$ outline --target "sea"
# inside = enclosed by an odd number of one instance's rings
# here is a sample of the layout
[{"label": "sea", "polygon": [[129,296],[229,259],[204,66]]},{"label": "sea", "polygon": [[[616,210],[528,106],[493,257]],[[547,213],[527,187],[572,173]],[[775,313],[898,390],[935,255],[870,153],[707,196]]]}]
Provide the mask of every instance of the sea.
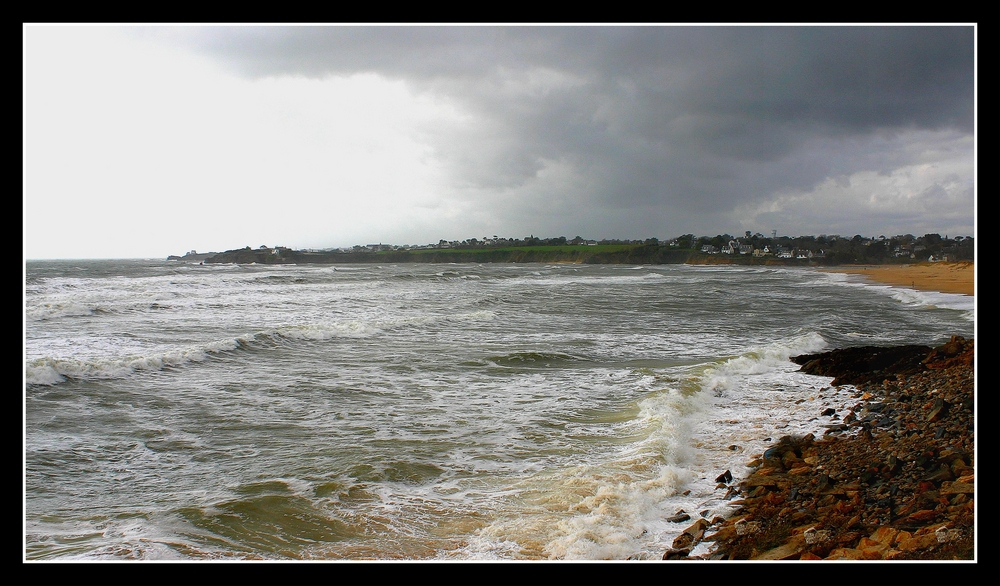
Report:
[{"label": "sea", "polygon": [[831,387],[829,378],[801,374],[789,357],[856,345],[941,344],[953,335],[975,337],[975,298],[877,285],[853,275],[801,267],[743,266],[534,264],[232,265],[132,259],[26,261],[24,267],[23,556],[26,561],[407,560],[454,561],[655,560],[697,519],[732,515],[737,497],[729,487],[749,473],[748,463],[784,435],[826,434],[859,398],[853,386]]}]

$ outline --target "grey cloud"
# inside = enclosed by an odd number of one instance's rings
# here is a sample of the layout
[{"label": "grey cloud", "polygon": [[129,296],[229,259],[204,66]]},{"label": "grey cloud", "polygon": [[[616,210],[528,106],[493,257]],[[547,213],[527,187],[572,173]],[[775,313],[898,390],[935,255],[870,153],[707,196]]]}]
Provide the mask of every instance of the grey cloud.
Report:
[{"label": "grey cloud", "polygon": [[735,115],[773,121],[814,121],[857,128],[914,124],[928,127],[955,125],[972,130],[973,34],[972,27],[819,27],[204,27],[174,31],[198,50],[221,57],[246,75],[320,75],[372,71],[417,82],[438,79],[483,79],[501,67],[516,70],[537,66],[562,70],[604,81],[629,80],[647,95],[646,105],[677,98],[685,111]]},{"label": "grey cloud", "polygon": [[[249,77],[292,75],[317,76],[372,72],[405,80],[417,91],[445,94],[476,115],[469,125],[426,130],[440,158],[453,168],[458,181],[488,191],[521,187],[535,178],[547,159],[570,162],[587,178],[591,196],[612,207],[635,208],[666,204],[678,213],[707,215],[782,189],[807,189],[829,175],[906,163],[913,154],[871,138],[885,132],[946,129],[971,135],[974,122],[974,52],[972,27],[393,27],[204,27],[147,31],[143,34],[167,35]],[[544,69],[568,79],[530,92],[530,73]]]}]

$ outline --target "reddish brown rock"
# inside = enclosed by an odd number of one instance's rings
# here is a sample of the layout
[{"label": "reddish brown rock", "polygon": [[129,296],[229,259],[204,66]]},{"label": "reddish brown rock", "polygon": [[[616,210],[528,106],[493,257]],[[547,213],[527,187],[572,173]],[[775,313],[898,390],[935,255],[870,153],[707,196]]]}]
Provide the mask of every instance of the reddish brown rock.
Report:
[{"label": "reddish brown rock", "polygon": [[[859,401],[844,418],[841,434],[820,438],[783,438],[753,462],[758,470],[732,487],[742,494],[738,513],[702,539],[715,542],[709,559],[872,559],[929,560],[975,559],[974,518],[974,341],[955,337],[941,347],[922,351],[909,346],[901,350],[878,349],[867,363],[863,351],[848,352],[847,373],[856,379]],[[812,368],[831,368],[839,362],[817,354],[804,361]],[[831,369],[825,376],[840,376]]]}]

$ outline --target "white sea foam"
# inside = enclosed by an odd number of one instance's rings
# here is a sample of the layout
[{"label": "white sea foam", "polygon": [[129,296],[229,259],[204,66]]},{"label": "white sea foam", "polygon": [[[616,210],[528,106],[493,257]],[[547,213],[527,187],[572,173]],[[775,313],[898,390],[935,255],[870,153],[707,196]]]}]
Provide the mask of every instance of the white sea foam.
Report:
[{"label": "white sea foam", "polygon": [[82,302],[67,301],[69,302],[49,303],[32,307],[25,308],[25,317],[30,320],[38,320],[51,319],[61,317],[71,317],[92,315],[99,308],[96,306],[89,306]]},{"label": "white sea foam", "polygon": [[123,378],[140,371],[155,371],[178,366],[191,362],[201,362],[211,355],[234,350],[240,346],[241,338],[222,339],[191,347],[161,350],[153,354],[78,358],[43,357],[29,360],[26,366],[26,380],[27,384],[51,385],[63,382],[67,379],[89,380]]},{"label": "white sea foam", "polygon": [[291,324],[230,338],[210,341],[188,347],[167,349],[147,354],[114,354],[121,351],[111,346],[106,349],[113,354],[102,357],[46,357],[30,359],[26,365],[26,380],[27,384],[52,385],[64,382],[67,378],[85,380],[123,378],[140,371],[155,371],[170,367],[177,367],[192,362],[201,362],[213,355],[232,351],[241,347],[252,347],[265,340],[287,339],[291,340],[322,341],[346,337],[363,338],[377,335],[387,329],[443,321],[481,321],[494,319],[496,314],[488,309],[449,315],[430,315],[402,318],[385,318],[372,321],[354,320],[320,323]]},{"label": "white sea foam", "polygon": [[[827,345],[818,334],[808,334],[770,345],[687,375],[701,392],[686,392],[677,386],[658,391],[639,403],[640,410],[626,437],[642,429],[642,439],[625,447],[618,458],[606,462],[611,475],[595,470],[573,471],[572,476],[580,482],[590,479],[593,484],[573,510],[579,513],[557,523],[560,534],[545,546],[549,557],[564,559],[622,559],[631,555],[659,555],[686,526],[663,522],[680,507],[692,512],[709,508],[710,516],[729,513],[729,505],[715,494],[715,476],[730,467],[740,475],[744,450],[728,450],[728,443],[758,441],[793,418],[793,414],[784,407],[788,397],[775,392],[776,385],[803,392],[813,380],[793,372],[798,368],[787,360],[789,356],[821,350]],[[721,437],[717,432],[727,426],[719,419],[747,421],[746,430]],[[716,392],[724,387],[729,397],[723,401]],[[706,428],[716,433],[711,443],[705,436]],[[692,491],[685,497],[678,495],[683,489]],[[752,415],[749,410],[767,405]]]},{"label": "white sea foam", "polygon": [[44,362],[38,362],[27,365],[26,369],[26,381],[28,384],[49,385],[54,385],[65,381],[66,377],[59,373],[55,364],[48,364]]},{"label": "white sea foam", "polygon": [[895,298],[904,303],[950,309],[966,312],[969,320],[974,320],[975,304],[975,297],[966,295],[928,291],[921,291],[904,288],[896,288],[895,292],[889,293]]},{"label": "white sea foam", "polygon": [[[521,277],[525,279],[530,279],[530,283],[535,286],[541,285],[561,287],[568,285],[594,285],[598,286],[639,284],[648,283],[652,280],[659,280],[664,276],[660,273],[653,272],[639,275],[632,274],[612,275],[577,275],[571,276],[559,275],[548,278],[539,278]],[[535,273],[532,275],[543,276]]]},{"label": "white sea foam", "polygon": [[974,321],[975,297],[967,295],[929,291],[918,290],[906,287],[893,286],[874,283],[864,278],[864,276],[846,273],[834,273],[817,273],[825,275],[827,282],[845,286],[861,288],[879,293],[890,297],[906,305],[936,307],[961,311],[967,313],[967,318]]},{"label": "white sea foam", "polygon": [[818,352],[828,345],[818,333],[811,333],[785,341],[779,341],[772,344],[726,360],[720,364],[707,368],[702,376],[703,380],[702,385],[703,389],[718,396],[724,394],[730,390],[739,388],[747,376],[772,372],[787,368],[791,356]]},{"label": "white sea foam", "polygon": [[268,332],[261,332],[257,335],[270,336],[275,335],[292,339],[319,341],[343,337],[355,337],[360,338],[372,336],[380,332],[381,328],[373,324],[357,320],[349,320],[340,322],[287,325]]}]

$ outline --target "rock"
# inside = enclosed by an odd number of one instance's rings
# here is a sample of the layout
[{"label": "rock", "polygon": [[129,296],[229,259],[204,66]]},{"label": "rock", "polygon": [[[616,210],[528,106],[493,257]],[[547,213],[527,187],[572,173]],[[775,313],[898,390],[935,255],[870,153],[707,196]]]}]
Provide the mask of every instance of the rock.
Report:
[{"label": "rock", "polygon": [[932,350],[928,355],[924,362],[925,366],[930,369],[942,369],[957,366],[972,366],[974,359],[974,341],[966,339],[960,336],[952,336],[951,340],[947,343],[939,347]]},{"label": "rock", "polygon": [[881,559],[877,554],[873,557],[865,552],[861,550],[850,548],[836,548],[823,560],[850,560]]},{"label": "rock", "polygon": [[867,346],[839,349],[824,353],[791,357],[792,361],[802,366],[801,371],[810,374],[835,377],[831,384],[835,386],[881,381],[889,375],[914,373],[925,369],[924,361],[932,349],[921,345],[908,345],[910,346],[884,347]]},{"label": "rock", "polygon": [[896,538],[900,533],[899,531],[890,527],[880,527],[871,535],[870,539],[887,546],[891,546],[894,542]]},{"label": "rock", "polygon": [[937,535],[930,533],[928,534],[920,535],[901,540],[898,545],[898,549],[903,552],[908,552],[920,549],[926,549],[938,545]]},{"label": "rock", "polygon": [[683,548],[679,549],[668,549],[663,555],[662,560],[671,560],[684,559],[688,557],[691,551],[691,548]]},{"label": "rock", "polygon": [[955,494],[974,494],[974,484],[958,481],[951,482],[945,481],[941,484],[940,494],[944,495]]},{"label": "rock", "polygon": [[[851,376],[856,380],[858,402],[841,421],[841,432],[816,439],[784,436],[751,463],[757,468],[736,486],[743,498],[729,503],[738,508],[735,515],[715,527],[715,533],[700,538],[713,543],[711,551],[698,559],[841,559],[930,560],[975,559],[975,507],[974,378],[973,341],[954,337],[945,346],[931,350],[903,346],[901,350],[876,348],[870,361],[857,348],[843,355],[851,360],[824,361],[821,354],[809,359],[811,367],[828,369],[824,376]],[[696,544],[695,531],[681,541]]]},{"label": "rock", "polygon": [[682,549],[691,547],[701,541],[706,529],[711,524],[706,519],[702,518],[696,521],[690,526],[680,535],[673,541],[672,546],[675,549]]},{"label": "rock", "polygon": [[784,560],[799,556],[805,545],[805,538],[797,537],[780,546],[774,548],[751,558],[751,560],[763,561],[770,560]]},{"label": "rock", "polygon": [[928,422],[936,421],[942,413],[947,407],[947,405],[942,398],[937,398],[932,405],[931,411],[927,414],[927,419]]},{"label": "rock", "polygon": [[922,510],[911,514],[907,516],[907,520],[911,521],[920,522],[931,520],[937,517],[940,514],[935,510]]}]

